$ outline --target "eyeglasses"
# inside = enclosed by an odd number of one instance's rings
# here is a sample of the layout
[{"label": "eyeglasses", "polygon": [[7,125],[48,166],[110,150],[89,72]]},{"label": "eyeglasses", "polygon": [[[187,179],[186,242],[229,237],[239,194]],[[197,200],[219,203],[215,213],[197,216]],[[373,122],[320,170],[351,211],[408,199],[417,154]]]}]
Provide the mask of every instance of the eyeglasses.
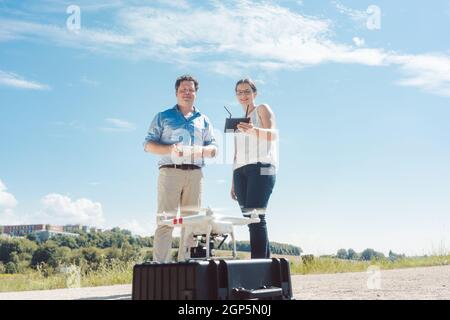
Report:
[{"label": "eyeglasses", "polygon": [[194,93],[197,92],[193,89],[179,89],[178,92],[181,93]]},{"label": "eyeglasses", "polygon": [[249,95],[253,93],[253,91],[251,90],[244,90],[242,91],[236,91],[236,95],[238,96],[245,95]]}]

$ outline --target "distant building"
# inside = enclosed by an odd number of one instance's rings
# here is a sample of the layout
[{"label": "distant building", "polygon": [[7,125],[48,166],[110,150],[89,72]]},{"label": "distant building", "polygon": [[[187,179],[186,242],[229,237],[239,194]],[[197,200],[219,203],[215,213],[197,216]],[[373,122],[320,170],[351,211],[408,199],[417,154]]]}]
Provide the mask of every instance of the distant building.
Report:
[{"label": "distant building", "polygon": [[3,230],[3,226],[0,226],[0,239],[8,238],[10,237],[9,235],[4,233]]},{"label": "distant building", "polygon": [[92,233],[97,233],[95,232],[100,233],[102,232],[102,229],[94,228],[96,227],[92,227],[88,230]]},{"label": "distant building", "polygon": [[78,232],[84,231],[82,232],[89,232],[89,226],[77,224],[73,225],[66,225],[63,227],[63,231],[66,232],[71,232],[71,233],[79,231]]},{"label": "distant building", "polygon": [[25,236],[32,233],[40,231],[44,231],[46,230],[48,231],[63,232],[63,230],[62,226],[57,226],[46,224],[37,224],[33,225],[7,225],[2,227],[3,229],[3,233],[7,234],[11,236]]},{"label": "distant building", "polygon": [[35,232],[36,237],[38,241],[43,242],[49,239],[59,235],[70,236],[75,237],[79,237],[79,234],[75,233],[66,232],[52,231],[46,230],[43,230]]},{"label": "distant building", "polygon": [[59,234],[71,236],[78,236],[78,234],[73,233],[66,231],[63,226],[59,226],[47,224],[36,224],[32,225],[6,225],[1,227],[3,233],[13,237],[22,237],[35,233],[39,239],[45,240]]}]

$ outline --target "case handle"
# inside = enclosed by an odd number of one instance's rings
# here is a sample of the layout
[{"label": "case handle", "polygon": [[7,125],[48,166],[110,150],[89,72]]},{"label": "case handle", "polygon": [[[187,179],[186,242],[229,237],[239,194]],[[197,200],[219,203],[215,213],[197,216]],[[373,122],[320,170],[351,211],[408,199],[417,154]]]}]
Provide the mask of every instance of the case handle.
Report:
[{"label": "case handle", "polygon": [[257,289],[253,289],[251,290],[243,288],[234,288],[233,291],[233,295],[238,299],[269,299],[278,297],[282,297],[282,289],[278,287],[268,287],[264,286],[264,287]]}]

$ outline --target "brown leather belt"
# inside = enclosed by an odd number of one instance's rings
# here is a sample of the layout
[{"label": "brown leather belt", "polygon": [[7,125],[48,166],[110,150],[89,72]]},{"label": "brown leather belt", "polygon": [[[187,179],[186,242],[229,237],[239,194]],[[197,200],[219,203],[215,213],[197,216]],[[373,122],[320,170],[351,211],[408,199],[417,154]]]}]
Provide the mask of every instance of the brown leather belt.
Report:
[{"label": "brown leather belt", "polygon": [[177,165],[173,164],[171,165],[163,165],[159,167],[159,169],[164,168],[172,168],[184,170],[190,170],[201,169],[201,167],[191,164],[183,164]]}]

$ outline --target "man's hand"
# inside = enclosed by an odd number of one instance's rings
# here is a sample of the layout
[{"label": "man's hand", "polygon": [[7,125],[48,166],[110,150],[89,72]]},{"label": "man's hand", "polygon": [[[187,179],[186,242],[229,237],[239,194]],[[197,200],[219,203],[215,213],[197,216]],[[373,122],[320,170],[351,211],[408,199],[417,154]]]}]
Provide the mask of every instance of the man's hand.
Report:
[{"label": "man's hand", "polygon": [[144,151],[149,152],[159,155],[170,155],[174,157],[178,158],[183,156],[182,148],[182,144],[180,143],[169,145],[159,143],[151,141],[145,144]]},{"label": "man's hand", "polygon": [[176,157],[183,157],[183,147],[182,143],[177,143],[170,146],[171,150],[171,154]]},{"label": "man's hand", "polygon": [[182,158],[180,157],[191,159],[189,160],[193,163],[197,161],[202,159],[204,150],[203,151],[203,147],[199,146],[188,146],[181,144],[183,143],[180,143],[172,145],[173,149],[172,150],[172,155],[178,158]]},{"label": "man's hand", "polygon": [[210,145],[202,147],[202,154],[204,158],[212,158],[216,157],[217,153],[217,147],[213,145]]},{"label": "man's hand", "polygon": [[193,161],[195,158],[195,160],[202,159],[203,157],[203,147],[201,146],[193,146],[191,149],[192,157]]}]

